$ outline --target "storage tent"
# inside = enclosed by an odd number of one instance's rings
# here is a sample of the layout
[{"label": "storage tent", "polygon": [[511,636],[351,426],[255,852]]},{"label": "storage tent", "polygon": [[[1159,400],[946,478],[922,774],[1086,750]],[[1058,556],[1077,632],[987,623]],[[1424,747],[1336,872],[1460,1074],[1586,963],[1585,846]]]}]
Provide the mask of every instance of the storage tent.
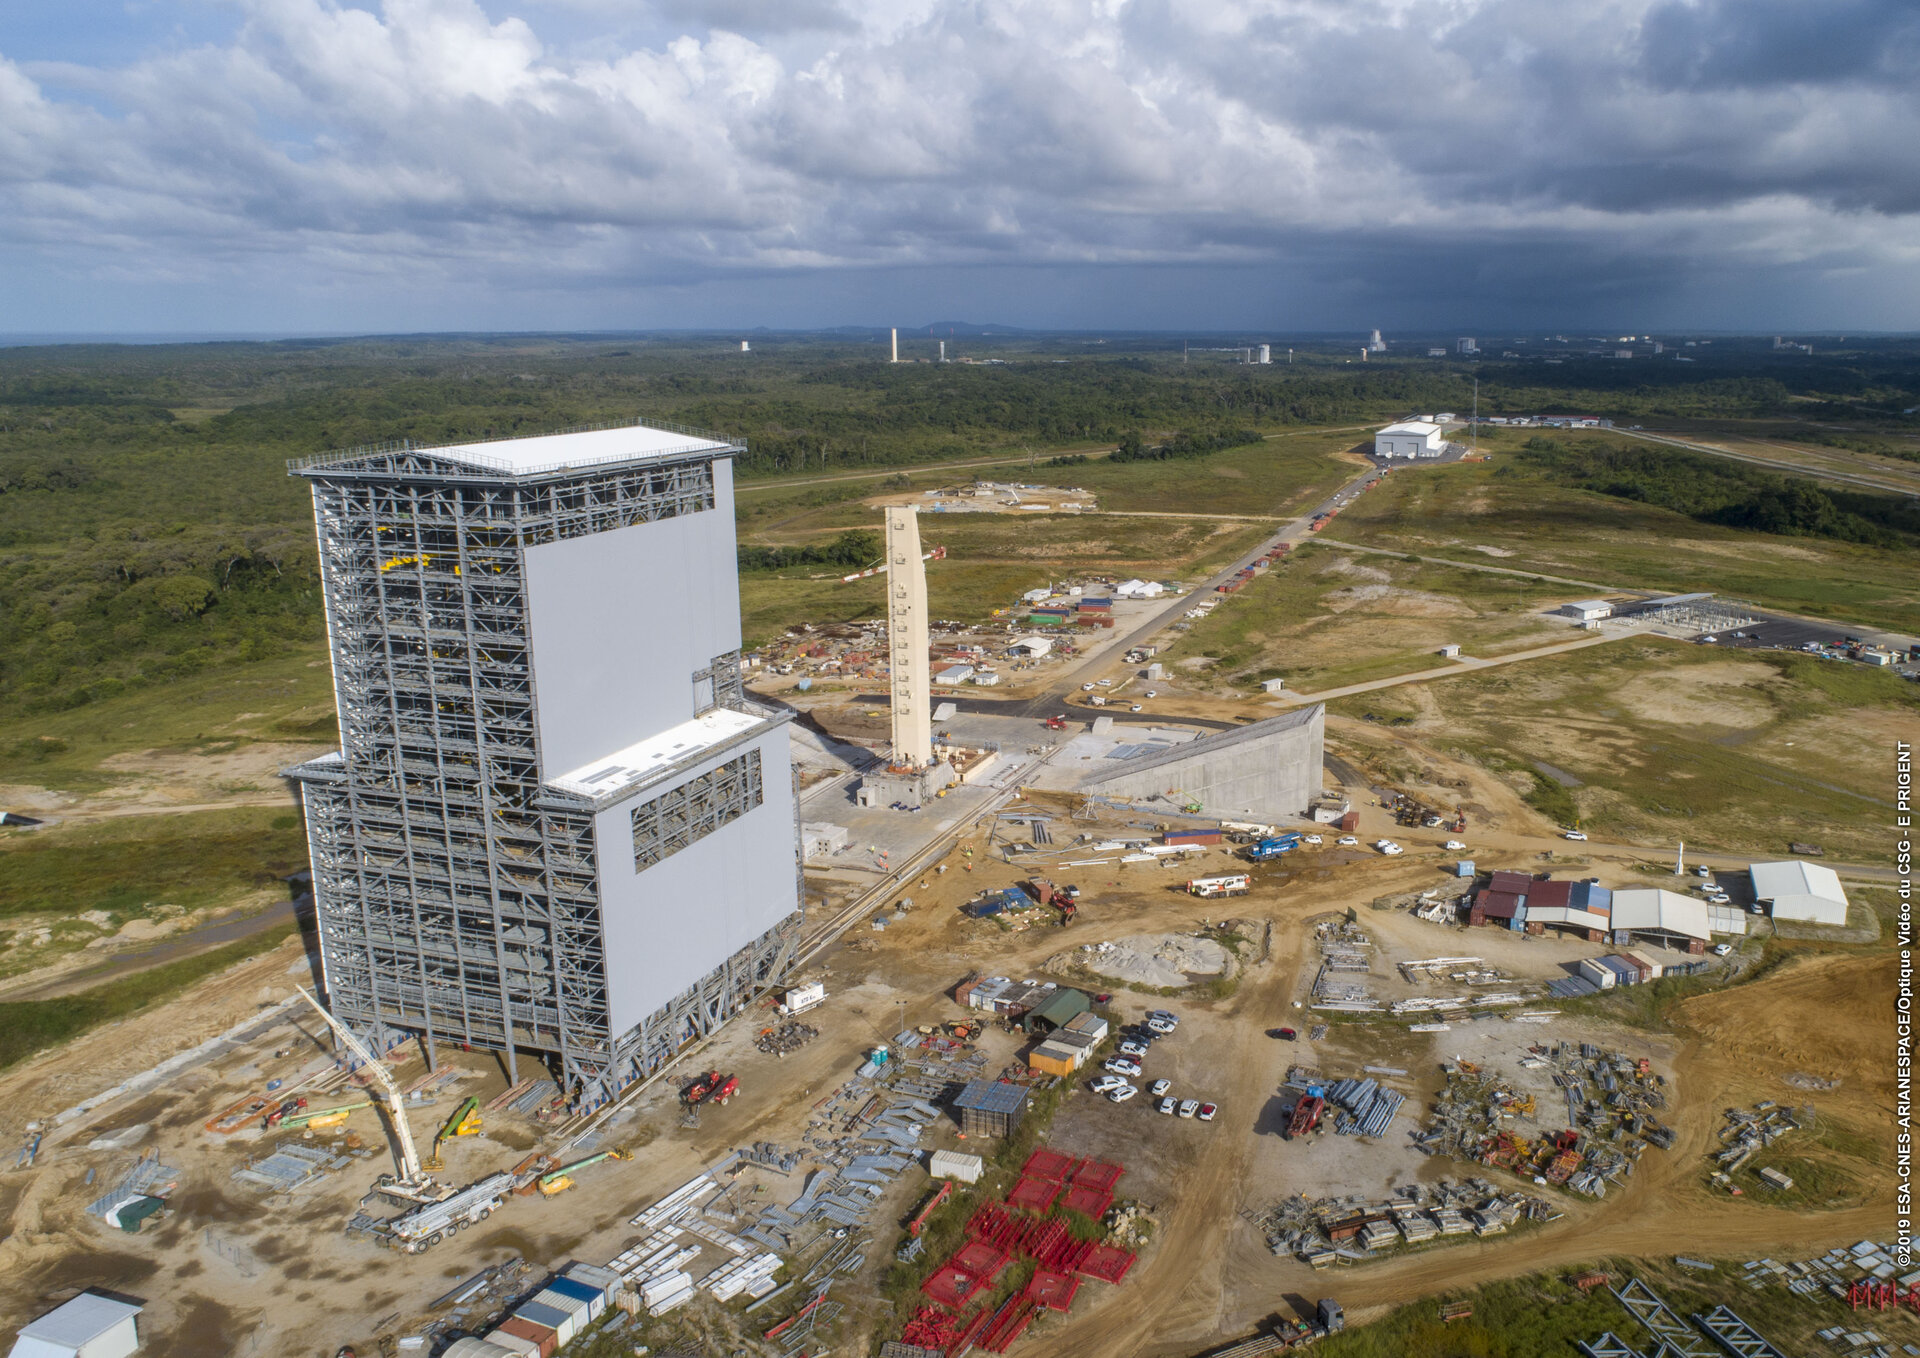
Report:
[{"label": "storage tent", "polygon": [[21,1328],[9,1358],[122,1358],[135,1352],[140,1346],[136,1321],[142,1306],[86,1291]]},{"label": "storage tent", "polygon": [[1750,864],[1750,877],[1755,900],[1769,904],[1771,915],[1777,920],[1844,926],[1847,920],[1848,901],[1836,873],[1828,867],[1797,860]]}]

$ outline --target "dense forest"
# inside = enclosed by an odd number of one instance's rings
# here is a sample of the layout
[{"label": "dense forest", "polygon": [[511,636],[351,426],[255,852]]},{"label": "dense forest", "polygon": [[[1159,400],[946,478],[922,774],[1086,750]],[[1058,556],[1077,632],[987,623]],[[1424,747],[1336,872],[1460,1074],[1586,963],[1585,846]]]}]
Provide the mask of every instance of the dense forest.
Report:
[{"label": "dense forest", "polygon": [[[321,629],[309,500],[285,460],[330,449],[402,438],[428,443],[506,437],[641,418],[717,429],[746,443],[742,478],[915,464],[1004,451],[1062,455],[1125,443],[1124,458],[1195,457],[1290,425],[1364,425],[1423,409],[1470,410],[1477,376],[1481,413],[1567,411],[1632,418],[1779,420],[1846,416],[1842,437],[1907,448],[1920,395],[1920,346],[1888,343],[1786,361],[1757,343],[1721,343],[1690,364],[1621,363],[1579,358],[1472,365],[1423,359],[1353,362],[1347,344],[1299,345],[1292,365],[1183,360],[1179,343],[1148,336],[1110,344],[1075,336],[968,337],[963,345],[984,363],[887,363],[878,336],[756,337],[753,353],[711,338],[476,337],[0,349],[0,701],[19,711],[69,706],[234,659],[266,658],[319,640]],[[1700,459],[1694,492],[1649,466],[1589,463],[1564,473],[1606,494],[1633,494],[1761,531],[1911,536],[1913,525],[1872,498],[1769,482]],[[846,538],[829,546],[741,554],[748,570],[787,564],[793,550],[851,570],[872,555]]]}]

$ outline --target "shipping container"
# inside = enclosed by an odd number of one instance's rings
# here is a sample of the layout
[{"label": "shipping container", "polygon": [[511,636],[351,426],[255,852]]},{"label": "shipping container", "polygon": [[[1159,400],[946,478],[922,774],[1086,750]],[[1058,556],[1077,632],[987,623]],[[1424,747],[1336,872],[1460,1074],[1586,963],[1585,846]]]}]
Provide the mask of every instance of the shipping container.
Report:
[{"label": "shipping container", "polygon": [[1618,980],[1617,974],[1612,968],[1606,967],[1600,958],[1589,958],[1579,961],[1579,972],[1581,976],[1601,989],[1609,989],[1614,987]]},{"label": "shipping container", "polygon": [[1216,829],[1211,830],[1195,829],[1193,830],[1167,831],[1163,837],[1163,842],[1168,845],[1185,844],[1218,845],[1222,840],[1222,832]]},{"label": "shipping container", "polygon": [[508,1348],[487,1340],[470,1337],[458,1338],[442,1352],[441,1358],[515,1358],[521,1350]]},{"label": "shipping container", "polygon": [[558,1347],[558,1336],[552,1328],[515,1315],[505,1318],[489,1336],[491,1341],[506,1346],[516,1339],[531,1345],[526,1358],[552,1358]]},{"label": "shipping container", "polygon": [[929,1173],[936,1177],[955,1179],[968,1184],[976,1183],[985,1169],[981,1156],[946,1150],[936,1150],[931,1154],[928,1164]]},{"label": "shipping container", "polygon": [[555,1332],[557,1346],[563,1346],[571,1340],[580,1328],[574,1315],[568,1311],[534,1300],[524,1303],[515,1309],[515,1316],[532,1324],[545,1326]]},{"label": "shipping container", "polygon": [[[620,1274],[609,1268],[583,1263],[576,1263],[563,1270],[562,1277],[594,1287],[600,1290],[605,1301],[610,1305],[616,1292],[625,1282]],[[793,996],[789,991],[789,1003]]]},{"label": "shipping container", "polygon": [[[546,1291],[572,1298],[587,1306],[587,1321],[596,1320],[606,1307],[606,1296],[603,1288],[561,1276],[550,1282]],[[535,1299],[548,1300],[544,1293]]]}]

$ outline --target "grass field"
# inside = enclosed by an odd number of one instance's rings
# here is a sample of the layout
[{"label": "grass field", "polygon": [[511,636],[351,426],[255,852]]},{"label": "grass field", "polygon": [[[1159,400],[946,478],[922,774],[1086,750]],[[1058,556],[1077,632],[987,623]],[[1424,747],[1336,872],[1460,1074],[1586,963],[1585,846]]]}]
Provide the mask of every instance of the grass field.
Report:
[{"label": "grass field", "polygon": [[239,962],[273,949],[295,932],[291,924],[254,935],[214,950],[117,979],[113,982],[68,996],[48,1000],[0,1002],[0,1070],[9,1067],[43,1049],[70,1040],[99,1025],[127,1017],[175,995],[196,982]]},{"label": "grass field", "polygon": [[[1393,550],[1492,563],[1626,588],[1663,592],[1709,591],[1807,615],[1920,631],[1920,554],[1807,537],[1788,538],[1718,527],[1655,506],[1555,485],[1497,454],[1492,461],[1420,469],[1400,468],[1348,508],[1328,530],[1330,537]],[[1511,450],[1521,435],[1483,437],[1483,446]]]},{"label": "grass field", "polygon": [[1468,655],[1487,657],[1573,637],[1565,626],[1539,618],[1540,611],[1567,597],[1568,587],[1386,556],[1348,552],[1311,541],[1193,625],[1172,648],[1173,660],[1212,657],[1211,672],[1230,685],[1248,690],[1267,677],[1285,677],[1291,689],[1306,692],[1444,666],[1436,652],[1442,644],[1459,643]]},{"label": "grass field", "polygon": [[[1607,1330],[1647,1352],[1658,1346],[1605,1287],[1584,1294],[1570,1284],[1580,1268],[1563,1273],[1504,1279],[1470,1291],[1412,1302],[1373,1324],[1351,1328],[1316,1345],[1312,1352],[1324,1358],[1535,1358],[1576,1353],[1575,1342],[1595,1340]],[[1617,1288],[1634,1276],[1652,1288],[1677,1315],[1703,1314],[1726,1304],[1786,1352],[1815,1351],[1817,1329],[1855,1321],[1845,1306],[1828,1297],[1802,1298],[1779,1283],[1755,1290],[1738,1281],[1743,1260],[1720,1261],[1712,1274],[1685,1269],[1664,1260],[1596,1260]],[[1469,1319],[1445,1322],[1439,1318],[1443,1304],[1469,1302],[1474,1310]]]},{"label": "grass field", "polygon": [[[1564,797],[1582,825],[1600,835],[1784,855],[1790,840],[1817,842],[1840,861],[1883,862],[1891,851],[1882,827],[1891,813],[1892,789],[1875,787],[1861,772],[1881,766],[1893,738],[1920,723],[1920,692],[1890,673],[1787,653],[1728,653],[1655,638],[1630,640],[1441,681],[1335,700],[1333,712],[1405,718],[1409,732],[1443,752],[1494,770],[1523,792]],[[1570,788],[1543,773],[1541,763],[1573,776]]]}]

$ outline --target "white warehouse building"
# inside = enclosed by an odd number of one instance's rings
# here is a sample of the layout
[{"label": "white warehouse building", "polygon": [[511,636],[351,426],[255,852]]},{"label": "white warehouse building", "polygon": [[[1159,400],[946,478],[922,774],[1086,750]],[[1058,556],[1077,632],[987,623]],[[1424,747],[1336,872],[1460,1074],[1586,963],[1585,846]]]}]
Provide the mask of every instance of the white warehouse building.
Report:
[{"label": "white warehouse building", "polygon": [[1438,457],[1444,454],[1446,445],[1441,426],[1431,421],[1407,421],[1391,425],[1378,431],[1375,436],[1374,452],[1377,457]]},{"label": "white warehouse building", "polygon": [[1773,919],[1844,927],[1847,921],[1848,900],[1835,872],[1827,867],[1798,860],[1750,864],[1750,878],[1755,900],[1767,904]]}]

